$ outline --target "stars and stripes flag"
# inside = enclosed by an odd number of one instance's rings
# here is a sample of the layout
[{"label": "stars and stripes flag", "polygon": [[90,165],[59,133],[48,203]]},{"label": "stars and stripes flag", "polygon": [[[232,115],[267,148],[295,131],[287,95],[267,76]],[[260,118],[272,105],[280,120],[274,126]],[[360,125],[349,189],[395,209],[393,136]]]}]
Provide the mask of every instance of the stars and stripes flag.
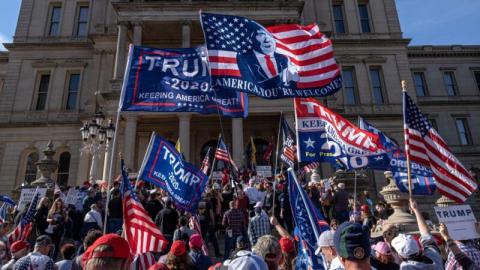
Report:
[{"label": "stars and stripes flag", "polygon": [[294,138],[294,134],[282,114],[281,119],[281,126],[283,141],[283,145],[280,157],[282,161],[286,163],[289,166],[293,168],[296,158],[297,154],[296,153],[296,147]]},{"label": "stars and stripes flag", "polygon": [[167,241],[150,217],[139,200],[130,183],[123,158],[121,161],[122,175],[122,183],[121,188],[123,199],[122,201],[123,205],[124,229],[126,239],[130,245],[131,253],[134,255],[138,255],[150,252],[161,252],[166,246],[168,241]]},{"label": "stars and stripes flag", "polygon": [[201,168],[200,168],[203,173],[206,175],[209,169],[210,157],[210,153],[211,147],[209,147],[205,156],[202,162]]},{"label": "stars and stripes flag", "polygon": [[478,188],[475,180],[456,157],[441,137],[429,122],[405,91],[404,90],[403,97],[405,151],[411,162],[415,162],[427,167],[431,168],[438,189],[441,194],[457,202],[463,202]]},{"label": "stars and stripes flag", "polygon": [[146,252],[146,253],[139,254],[135,256],[131,264],[131,270],[146,270],[148,269],[155,264],[156,264],[156,259],[154,255],[150,252]]},{"label": "stars and stripes flag", "polygon": [[16,241],[29,239],[28,238],[32,230],[33,224],[33,219],[36,212],[38,202],[39,202],[40,197],[40,193],[37,187],[37,189],[29,207],[27,211],[20,221],[16,228],[8,235],[8,239],[9,243],[12,243]]},{"label": "stars and stripes flag", "polygon": [[[217,87],[246,92],[269,99],[292,97],[325,96],[333,94],[341,88],[341,81],[340,70],[334,58],[332,42],[323,34],[319,30],[318,25],[314,24],[304,26],[292,24],[264,27],[255,21],[244,17],[206,13],[201,13],[201,21],[205,37],[212,79],[220,79],[221,83],[217,83]],[[235,78],[230,81],[226,78]]]},{"label": "stars and stripes flag", "polygon": [[[202,235],[201,227],[199,222],[198,215],[195,214],[190,217],[189,224],[190,229],[196,231],[201,237]],[[208,247],[207,247],[203,238],[202,236],[202,253],[206,256],[208,256]]]},{"label": "stars and stripes flag", "polygon": [[220,137],[219,140],[218,145],[215,152],[215,157],[217,160],[221,160],[232,165],[233,168],[237,171],[238,171],[238,168],[233,159],[232,159],[227,147],[222,137]]}]

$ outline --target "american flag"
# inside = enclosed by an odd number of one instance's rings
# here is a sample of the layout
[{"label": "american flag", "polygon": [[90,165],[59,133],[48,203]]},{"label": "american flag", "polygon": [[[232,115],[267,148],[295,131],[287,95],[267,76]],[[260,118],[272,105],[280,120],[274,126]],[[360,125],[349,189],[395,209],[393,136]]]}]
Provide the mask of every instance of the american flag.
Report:
[{"label": "american flag", "polygon": [[219,160],[221,160],[227,163],[230,163],[237,172],[238,170],[238,168],[235,163],[231,157],[229,153],[226,145],[224,142],[222,137],[220,137],[219,140],[218,145],[215,152],[215,158]]},{"label": "american flag", "polygon": [[[195,214],[190,217],[189,224],[190,229],[194,230],[195,231],[201,236],[202,236],[201,226],[200,225],[199,220],[197,215]],[[202,239],[202,253],[207,256],[208,256],[208,248],[203,238]]]},{"label": "american flag", "polygon": [[[276,45],[276,52],[287,57],[292,65],[297,69],[299,77],[297,88],[315,88],[324,86],[330,83],[334,78],[339,76],[340,70],[334,58],[333,47],[331,41],[319,31],[319,27],[315,24],[304,26],[293,24],[268,27],[267,29],[274,38]],[[243,17],[217,14],[201,13],[201,19],[206,41],[212,76],[229,76],[242,77],[238,59],[253,51],[252,35],[259,29],[264,28],[254,21]],[[272,64],[268,69],[272,74],[278,72]],[[265,64],[268,66],[269,60]]]},{"label": "american flag", "polygon": [[146,252],[146,253],[139,254],[135,256],[131,264],[131,270],[145,270],[149,269],[152,265],[156,264],[156,259],[154,255],[150,252]]},{"label": "american flag", "polygon": [[293,168],[296,158],[296,147],[293,135],[293,131],[290,128],[288,124],[283,116],[281,116],[281,125],[283,141],[283,145],[282,149],[281,158],[287,165]]},{"label": "american flag", "polygon": [[167,241],[143,207],[131,185],[130,182],[123,159],[121,160],[122,176],[122,187],[121,187],[123,198],[123,205],[124,227],[126,238],[130,246],[131,252],[134,255],[138,255],[150,252],[160,252],[167,246]]},{"label": "american flag", "polygon": [[437,187],[441,194],[457,202],[463,202],[478,188],[475,180],[455,156],[441,137],[428,121],[405,91],[403,97],[405,149],[406,155],[413,161],[430,168],[436,181]]},{"label": "american flag", "polygon": [[16,241],[29,239],[28,238],[32,230],[33,224],[33,219],[36,212],[38,201],[39,203],[40,195],[38,189],[37,189],[35,194],[27,211],[20,221],[16,228],[8,235],[8,240],[10,244]]},{"label": "american flag", "polygon": [[205,156],[202,162],[201,169],[201,170],[204,174],[208,174],[207,173],[209,169],[210,157],[210,152],[211,148],[209,147]]},{"label": "american flag", "polygon": [[320,166],[320,163],[318,162],[313,162],[311,163],[310,163],[304,166],[303,168],[305,171],[307,173],[314,172],[312,171]]}]

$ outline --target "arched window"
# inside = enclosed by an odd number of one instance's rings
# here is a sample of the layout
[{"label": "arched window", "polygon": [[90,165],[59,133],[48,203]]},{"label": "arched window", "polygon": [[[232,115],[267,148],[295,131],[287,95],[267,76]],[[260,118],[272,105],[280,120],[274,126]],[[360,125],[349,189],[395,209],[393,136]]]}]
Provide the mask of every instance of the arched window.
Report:
[{"label": "arched window", "polygon": [[71,155],[69,152],[64,152],[60,155],[59,159],[59,163],[57,175],[57,184],[60,186],[66,186],[68,185],[69,171]]},{"label": "arched window", "polygon": [[28,183],[30,183],[37,179],[37,170],[36,163],[38,162],[39,158],[39,156],[37,152],[32,152],[27,156],[25,172],[24,181]]},{"label": "arched window", "polygon": [[[264,155],[267,149],[268,149],[269,142],[263,139],[254,139],[255,146],[256,150],[256,156],[255,154],[256,160],[256,165],[270,165],[272,158],[272,156],[274,156],[273,152],[272,155],[268,161],[264,160]],[[246,153],[248,165],[247,166],[251,168],[252,164],[252,148],[251,141],[247,146]]]}]

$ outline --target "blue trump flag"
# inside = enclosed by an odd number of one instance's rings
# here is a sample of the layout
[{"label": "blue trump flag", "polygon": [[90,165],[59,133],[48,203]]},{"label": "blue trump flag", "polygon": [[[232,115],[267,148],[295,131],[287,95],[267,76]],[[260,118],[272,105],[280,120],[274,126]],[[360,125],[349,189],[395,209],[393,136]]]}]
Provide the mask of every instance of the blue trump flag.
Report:
[{"label": "blue trump flag", "polygon": [[248,98],[245,93],[222,89],[213,90],[210,84],[210,76],[202,48],[166,49],[158,49],[135,46],[130,46],[129,54],[120,102],[120,110],[125,111],[185,112],[194,112],[204,114],[220,113],[225,116],[236,117],[246,117],[248,113]]},{"label": "blue trump flag", "polygon": [[274,26],[266,28],[254,21],[243,17],[219,14],[201,13],[201,21],[207,48],[209,65],[212,77],[212,83],[215,88],[241,91],[269,99],[297,97],[328,96],[338,91],[341,87],[341,81],[340,70],[334,58],[332,42],[319,31],[319,27],[315,24],[304,26],[294,24]]},{"label": "blue trump flag", "polygon": [[207,184],[208,178],[204,173],[189,163],[183,160],[181,154],[177,152],[175,148],[166,140],[157,134],[153,133],[144,158],[139,174],[139,179],[149,182],[159,187],[169,193],[170,197],[174,200],[176,207],[189,212],[195,213],[202,194]]},{"label": "blue trump flag", "polygon": [[16,204],[16,202],[11,198],[5,195],[0,195],[0,201],[3,202],[4,202],[10,205],[11,206],[15,206]]},{"label": "blue trump flag", "polygon": [[296,262],[296,269],[301,270],[299,269],[325,270],[322,256],[315,254],[317,240],[323,231],[329,230],[329,227],[320,212],[315,208],[305,192],[301,187],[297,180],[292,168],[288,168],[288,189],[292,213],[296,226],[296,234],[299,239],[298,254]]},{"label": "blue trump flag", "polygon": [[[408,192],[407,167],[407,160],[404,151],[399,147],[397,143],[392,140],[381,131],[369,123],[361,117],[359,119],[359,126],[360,128],[374,133],[378,135],[381,143],[382,143],[390,157],[390,169],[393,173],[393,177],[399,189],[403,192]],[[431,169],[412,161],[411,164],[412,193],[416,195],[433,195],[436,189],[435,181]]]},{"label": "blue trump flag", "polygon": [[295,106],[298,154],[299,158],[299,162],[329,162],[337,166],[340,164],[344,169],[348,170],[365,168],[383,170],[388,170],[390,160],[388,155],[380,142],[378,135],[361,129],[356,126],[346,119],[325,107],[318,100],[311,98],[295,98]]}]

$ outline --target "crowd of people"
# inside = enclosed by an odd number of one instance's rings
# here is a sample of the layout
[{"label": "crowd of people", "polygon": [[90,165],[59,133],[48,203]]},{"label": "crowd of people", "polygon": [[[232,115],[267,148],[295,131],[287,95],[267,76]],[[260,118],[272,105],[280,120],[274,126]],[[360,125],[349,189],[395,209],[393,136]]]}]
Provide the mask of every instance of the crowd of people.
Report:
[{"label": "crowd of people", "polygon": [[[245,269],[291,270],[295,268],[299,245],[294,233],[295,228],[285,176],[277,175],[275,182],[256,175],[254,171],[244,170],[233,179],[227,169],[222,179],[209,182],[195,215],[176,209],[174,201],[163,191],[141,181],[136,182],[136,192],[146,211],[168,241],[163,252],[152,254],[156,262],[149,269],[205,270],[210,269]],[[356,196],[347,191],[344,183],[333,184],[327,179],[322,179],[314,172],[311,177],[300,179],[308,197],[330,226],[328,230],[321,233],[317,243],[309,243],[315,246],[315,255],[322,258],[324,269],[425,269],[480,269],[480,247],[478,239],[457,242],[451,238],[447,229],[443,224],[439,224],[434,234],[431,221],[419,210],[415,201],[410,201],[410,207],[418,222],[418,231],[411,234],[399,233],[397,226],[385,222],[393,212],[384,201],[374,201],[365,190]],[[56,191],[52,200],[47,197],[42,198],[38,204],[29,240],[9,243],[7,235],[20,221],[27,210],[12,212],[10,218],[0,225],[0,260],[1,270],[13,269],[17,270],[30,269],[42,270],[97,269],[107,270],[140,269],[140,262],[130,254],[129,244],[122,236],[123,210],[119,182],[115,181],[110,193],[110,200],[105,208],[107,193],[98,185],[86,182],[79,188],[85,195],[80,205],[65,205],[64,199],[68,191],[62,187]],[[103,234],[105,211],[108,211],[106,223],[107,234]],[[381,234],[377,237],[372,236],[371,232],[381,227]]]}]

